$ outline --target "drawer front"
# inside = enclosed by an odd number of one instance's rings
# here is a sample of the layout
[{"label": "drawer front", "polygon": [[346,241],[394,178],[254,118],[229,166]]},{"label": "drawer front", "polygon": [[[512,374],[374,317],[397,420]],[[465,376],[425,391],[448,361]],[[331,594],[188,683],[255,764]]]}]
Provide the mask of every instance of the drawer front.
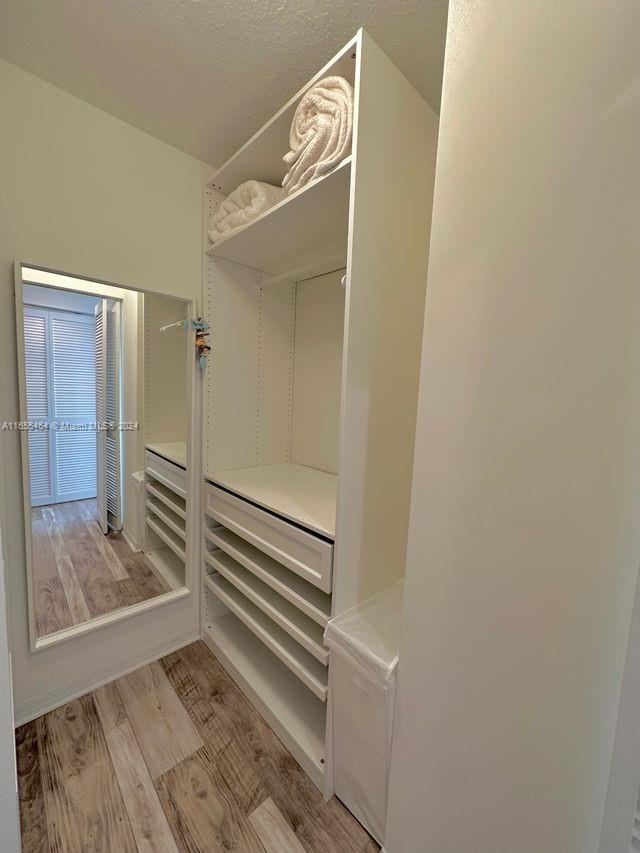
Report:
[{"label": "drawer front", "polygon": [[331,592],[333,548],[331,544],[249,503],[214,486],[207,484],[205,494],[205,512],[211,517],[300,576],[326,592]]},{"label": "drawer front", "polygon": [[185,470],[150,451],[145,450],[145,469],[147,474],[156,479],[182,497],[186,498],[186,474]]}]

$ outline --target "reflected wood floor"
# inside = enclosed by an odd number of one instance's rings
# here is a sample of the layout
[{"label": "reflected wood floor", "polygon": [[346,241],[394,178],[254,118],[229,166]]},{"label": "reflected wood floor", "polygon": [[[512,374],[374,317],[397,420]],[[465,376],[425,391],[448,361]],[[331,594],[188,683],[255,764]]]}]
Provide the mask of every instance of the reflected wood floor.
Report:
[{"label": "reflected wood floor", "polygon": [[16,732],[22,840],[24,853],[95,851],[161,851],[275,853],[318,851],[332,853],[372,853],[380,848],[335,797],[326,804],[319,792],[204,644],[197,642],[20,727]]},{"label": "reflected wood floor", "polygon": [[151,564],[145,554],[133,552],[120,533],[103,534],[97,523],[96,500],[84,500],[32,508],[33,576],[37,636],[41,637],[86,621],[97,616],[150,599],[169,591],[169,585],[159,580],[150,568]]}]

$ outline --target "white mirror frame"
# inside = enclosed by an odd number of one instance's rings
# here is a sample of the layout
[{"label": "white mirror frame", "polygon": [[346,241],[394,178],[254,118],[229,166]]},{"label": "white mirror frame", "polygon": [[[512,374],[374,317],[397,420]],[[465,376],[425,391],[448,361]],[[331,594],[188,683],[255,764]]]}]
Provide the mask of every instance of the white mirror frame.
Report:
[{"label": "white mirror frame", "polygon": [[[95,617],[84,622],[42,637],[37,637],[33,583],[33,564],[28,432],[21,429],[21,451],[26,573],[30,646],[32,652],[40,651],[69,640],[167,604],[194,593],[199,559],[199,528],[201,488],[200,479],[195,472],[200,470],[199,426],[202,408],[200,371],[195,354],[195,333],[192,328],[188,334],[187,344],[194,357],[188,361],[187,409],[187,499],[189,508],[186,521],[186,553],[184,586],[142,602]],[[197,312],[196,300],[102,280],[94,277],[64,272],[15,260],[14,265],[17,356],[18,364],[19,414],[21,423],[27,421],[24,333],[23,269],[31,269],[78,280],[78,290],[82,293],[82,281],[140,293],[169,297],[188,306],[188,318],[195,319]],[[65,289],[51,284],[46,284],[53,289]]]}]

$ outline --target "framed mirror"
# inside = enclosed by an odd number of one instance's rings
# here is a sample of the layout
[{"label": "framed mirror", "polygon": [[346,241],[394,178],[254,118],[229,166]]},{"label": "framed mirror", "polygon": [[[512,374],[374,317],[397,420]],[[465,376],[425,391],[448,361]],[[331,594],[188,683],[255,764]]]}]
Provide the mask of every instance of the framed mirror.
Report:
[{"label": "framed mirror", "polygon": [[132,289],[16,263],[16,303],[20,423],[7,425],[21,432],[29,619],[32,650],[37,650],[189,594],[192,585],[194,554],[191,515],[193,481],[191,477],[197,364],[191,319],[196,315],[192,301]]}]

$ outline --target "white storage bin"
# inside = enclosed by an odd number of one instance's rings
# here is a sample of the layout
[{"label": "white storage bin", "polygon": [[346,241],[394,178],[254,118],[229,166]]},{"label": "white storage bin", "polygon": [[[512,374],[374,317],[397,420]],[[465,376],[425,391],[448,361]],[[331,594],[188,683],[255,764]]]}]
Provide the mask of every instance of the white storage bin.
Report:
[{"label": "white storage bin", "polygon": [[335,793],[381,845],[384,841],[388,785],[404,582],[399,582],[329,622],[325,632],[325,643],[330,651],[330,694],[332,721],[332,758]]}]

